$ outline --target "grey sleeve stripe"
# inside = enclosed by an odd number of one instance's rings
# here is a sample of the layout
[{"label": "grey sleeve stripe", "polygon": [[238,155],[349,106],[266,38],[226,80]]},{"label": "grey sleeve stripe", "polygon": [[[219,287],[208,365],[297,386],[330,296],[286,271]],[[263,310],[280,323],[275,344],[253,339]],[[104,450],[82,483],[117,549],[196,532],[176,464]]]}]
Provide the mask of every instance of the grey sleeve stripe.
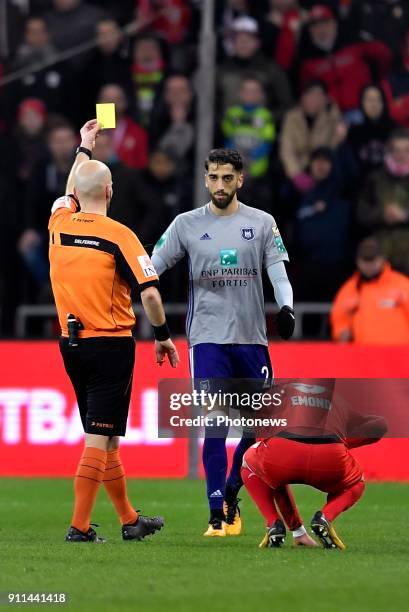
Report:
[{"label": "grey sleeve stripe", "polygon": [[267,266],[267,273],[274,290],[275,299],[279,307],[281,308],[285,305],[289,306],[293,309],[293,291],[287,275],[284,263],[281,261]]},{"label": "grey sleeve stripe", "polygon": [[167,268],[166,265],[162,258],[156,253],[154,253],[151,258],[151,260],[156,271],[159,277]]}]

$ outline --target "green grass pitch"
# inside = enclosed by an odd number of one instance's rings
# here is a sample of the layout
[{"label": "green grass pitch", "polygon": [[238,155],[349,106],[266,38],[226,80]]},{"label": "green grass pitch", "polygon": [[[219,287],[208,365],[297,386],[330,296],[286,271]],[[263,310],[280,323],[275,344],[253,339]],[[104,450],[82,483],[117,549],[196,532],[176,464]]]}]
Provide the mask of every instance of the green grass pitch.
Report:
[{"label": "green grass pitch", "polygon": [[[337,520],[337,530],[349,548],[344,552],[333,550],[307,550],[291,547],[291,533],[282,549],[257,549],[263,533],[263,523],[247,494],[243,492],[242,510],[244,529],[240,537],[206,539],[201,535],[206,526],[207,513],[203,481],[129,481],[130,498],[145,513],[163,514],[166,522],[165,529],[145,542],[122,542],[116,518],[104,491],[100,491],[93,520],[101,525],[97,531],[108,538],[106,545],[66,544],[64,538],[72,507],[72,482],[68,480],[36,479],[1,479],[0,484],[0,545],[1,553],[0,592],[66,592],[70,601],[62,609],[96,611],[136,610],[140,612],[236,612],[256,610],[335,612],[386,610],[391,611],[408,609],[409,601],[407,511],[409,504],[409,485],[387,484],[369,484],[361,502]],[[294,490],[306,523],[321,504],[322,494],[298,485]],[[61,605],[42,604],[33,607],[61,609]],[[20,609],[28,606],[13,606]]]}]

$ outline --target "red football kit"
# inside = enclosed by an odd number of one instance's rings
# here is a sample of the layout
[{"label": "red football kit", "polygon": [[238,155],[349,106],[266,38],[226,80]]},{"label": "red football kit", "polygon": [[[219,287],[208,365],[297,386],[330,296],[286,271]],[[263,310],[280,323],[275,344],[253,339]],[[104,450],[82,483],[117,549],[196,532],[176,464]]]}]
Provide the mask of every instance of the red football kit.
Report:
[{"label": "red football kit", "polygon": [[[272,437],[261,440],[251,447],[244,456],[242,475],[246,487],[269,524],[277,515],[271,501],[273,492],[279,491],[288,484],[306,484],[328,493],[327,503],[322,510],[326,517],[331,521],[358,500],[364,489],[362,469],[350,452],[348,448],[376,442],[385,432],[385,422],[381,417],[364,416],[351,409],[347,403],[334,395],[334,381],[313,380],[309,379],[305,383],[298,380],[285,385],[284,402],[279,416],[285,418],[288,425]],[[293,521],[293,515],[290,510],[286,517],[282,511],[284,520],[288,523]],[[370,436],[365,436],[365,431],[370,432]]]}]

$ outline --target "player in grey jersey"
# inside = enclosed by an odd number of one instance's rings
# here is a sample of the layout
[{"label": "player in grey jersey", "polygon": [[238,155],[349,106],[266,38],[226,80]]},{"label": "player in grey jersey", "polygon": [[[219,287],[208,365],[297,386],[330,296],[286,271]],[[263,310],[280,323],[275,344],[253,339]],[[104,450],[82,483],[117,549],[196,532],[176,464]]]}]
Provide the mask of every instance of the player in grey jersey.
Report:
[{"label": "player in grey jersey", "polygon": [[[280,308],[277,318],[277,329],[282,338],[289,339],[294,331],[293,295],[283,262],[288,260],[288,255],[273,216],[237,201],[237,190],[243,185],[242,160],[240,154],[233,150],[216,149],[211,151],[205,165],[206,169],[205,180],[212,200],[202,207],[177,216],[155,246],[152,261],[159,276],[187,254],[189,269],[189,305],[186,325],[189,346],[191,375],[195,379],[211,379],[248,378],[272,380],[272,372],[268,349],[261,270],[266,269],[274,288],[275,298]],[[226,483],[227,461],[225,438],[205,435],[203,454],[210,514],[209,526],[204,535],[212,536],[239,535],[241,524],[237,495],[242,484],[240,473],[243,454],[254,442],[253,438],[243,436],[235,451],[231,470]]]}]

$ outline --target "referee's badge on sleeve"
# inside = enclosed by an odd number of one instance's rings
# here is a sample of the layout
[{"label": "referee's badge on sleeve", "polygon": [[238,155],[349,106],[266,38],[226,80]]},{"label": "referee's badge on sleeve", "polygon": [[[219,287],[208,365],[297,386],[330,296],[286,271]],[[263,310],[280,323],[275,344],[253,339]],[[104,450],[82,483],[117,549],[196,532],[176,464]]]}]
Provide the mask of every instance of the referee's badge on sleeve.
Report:
[{"label": "referee's badge on sleeve", "polygon": [[145,277],[148,278],[153,276],[157,276],[157,273],[153,265],[149,256],[147,255],[142,255],[137,258],[142,270]]}]

